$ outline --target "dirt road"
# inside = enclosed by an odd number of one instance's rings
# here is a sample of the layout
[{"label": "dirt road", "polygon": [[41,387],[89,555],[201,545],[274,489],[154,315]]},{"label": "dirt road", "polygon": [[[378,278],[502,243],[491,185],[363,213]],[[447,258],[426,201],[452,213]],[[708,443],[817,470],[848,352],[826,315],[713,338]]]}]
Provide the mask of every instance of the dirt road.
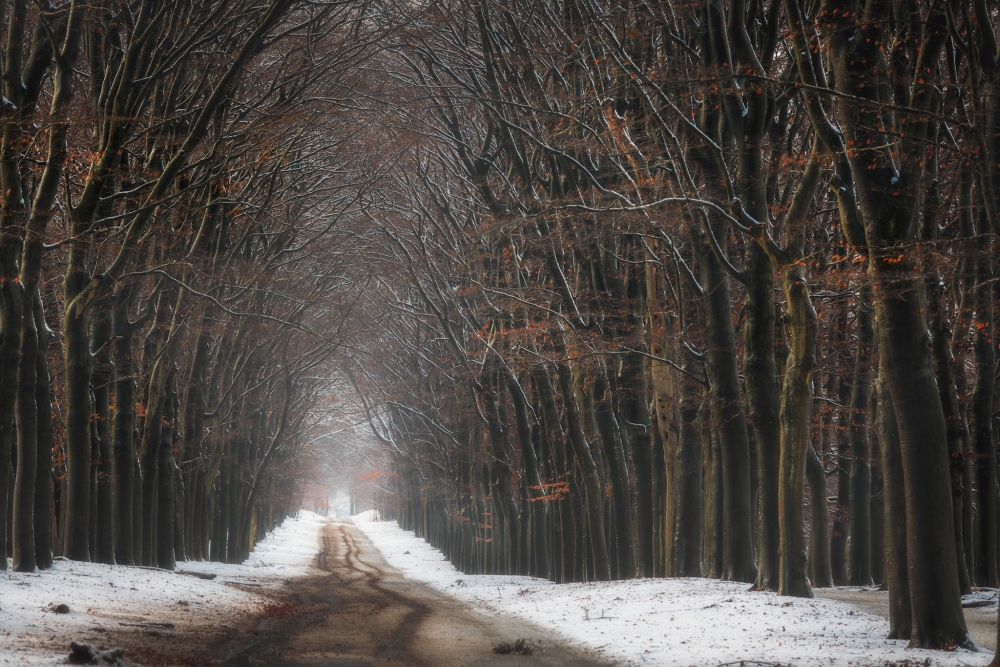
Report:
[{"label": "dirt road", "polygon": [[[264,620],[255,630],[259,639],[235,652],[223,664],[233,666],[317,666],[356,667],[372,665],[419,667],[487,667],[506,665],[566,667],[595,667],[609,663],[561,643],[544,630],[517,620],[484,616],[464,609],[462,604],[419,583],[407,580],[389,567],[364,535],[350,523],[332,522],[324,527],[317,567],[326,574],[297,581],[292,585],[297,600],[291,617]],[[498,655],[492,650],[502,642],[513,643],[524,638],[534,650],[533,655]]]}]

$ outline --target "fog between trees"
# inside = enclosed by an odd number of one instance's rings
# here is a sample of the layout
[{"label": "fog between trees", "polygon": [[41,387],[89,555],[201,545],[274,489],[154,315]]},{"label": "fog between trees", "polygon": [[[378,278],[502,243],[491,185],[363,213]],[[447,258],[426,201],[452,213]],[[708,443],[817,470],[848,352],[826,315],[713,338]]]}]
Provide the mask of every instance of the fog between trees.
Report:
[{"label": "fog between trees", "polygon": [[1000,82],[996,7],[984,0],[646,3],[556,2],[172,2],[148,0],[50,5],[4,3],[4,113],[0,152],[0,458],[12,467],[0,480],[14,569],[46,568],[53,556],[169,567],[182,558],[240,561],[258,538],[296,507],[317,470],[332,402],[347,396],[378,444],[354,490],[357,504],[373,502],[440,548],[463,572],[528,574],[564,581],[656,576],[717,576],[800,597],[830,584],[881,584],[890,590],[892,635],[927,649],[969,645],[959,597],[973,586],[997,586],[996,382],[994,235],[1000,231]]}]

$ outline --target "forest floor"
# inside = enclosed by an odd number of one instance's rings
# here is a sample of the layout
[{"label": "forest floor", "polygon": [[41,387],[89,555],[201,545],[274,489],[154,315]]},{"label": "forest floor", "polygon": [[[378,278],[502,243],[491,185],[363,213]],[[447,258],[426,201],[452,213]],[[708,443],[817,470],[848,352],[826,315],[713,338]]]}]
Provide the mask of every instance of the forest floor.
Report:
[{"label": "forest floor", "polygon": [[[179,563],[176,571],[75,562],[58,558],[50,570],[28,573],[0,572],[0,665],[48,665],[61,663],[69,654],[71,641],[87,642],[102,648],[122,647],[126,658],[144,665],[210,665],[208,656],[216,656],[254,636],[261,619],[286,616],[294,602],[287,582],[310,575],[317,552],[317,535],[326,518],[304,511],[298,518],[288,520],[256,547],[248,560],[241,565],[186,561]],[[61,613],[55,610],[60,604],[68,608]]]},{"label": "forest floor", "polygon": [[[887,594],[855,588],[817,590],[817,599],[781,598],[770,592],[751,591],[746,584],[704,579],[641,579],[626,581],[560,585],[523,576],[467,576],[454,569],[435,548],[391,522],[371,521],[371,513],[354,518],[392,567],[414,580],[421,581],[489,615],[522,618],[578,644],[590,647],[617,664],[681,667],[761,662],[802,667],[855,667],[896,665],[912,667],[926,664],[953,667],[984,666],[991,661],[997,614],[996,605],[964,610],[974,638],[984,647],[984,653],[907,650],[905,641],[888,640]],[[987,600],[996,591],[979,591],[976,599]]]},{"label": "forest floor", "polygon": [[[904,641],[887,641],[886,594],[852,587],[820,591],[816,600],[797,600],[749,590],[746,585],[702,579],[668,579],[561,585],[527,577],[462,575],[436,549],[390,522],[372,521],[370,513],[347,522],[302,512],[259,544],[245,565],[180,562],[177,571],[58,561],[52,570],[27,574],[0,572],[0,665],[65,665],[71,641],[84,641],[103,649],[120,646],[132,662],[150,667],[173,665],[314,665],[411,667],[489,667],[507,665],[550,667],[602,667],[608,665],[708,666],[739,662],[806,667],[926,667],[977,667],[988,664],[991,653],[907,651]],[[973,636],[982,645],[991,647],[996,621],[995,591],[977,591],[966,614]],[[514,648],[519,639],[526,655],[497,655],[495,647]],[[68,614],[55,611],[59,604],[68,605]]]},{"label": "forest floor", "polygon": [[[0,665],[66,665],[70,641],[84,641],[101,650],[122,648],[128,665],[240,666],[435,667],[610,667],[610,663],[557,638],[555,634],[516,617],[487,617],[426,585],[404,577],[389,566],[361,531],[349,523],[302,512],[257,546],[247,563],[239,566],[185,562],[174,572],[153,569],[58,561],[51,571],[30,574],[0,573]],[[58,604],[67,604],[68,614],[53,611]],[[217,575],[209,581],[190,574]],[[494,652],[505,643],[511,652]]]},{"label": "forest floor", "polygon": [[[963,599],[964,615],[970,635],[983,648],[992,651],[996,649],[997,621],[998,616],[997,603],[997,589],[977,588],[973,593]],[[854,604],[870,614],[887,618],[889,613],[889,599],[888,592],[879,590],[874,587],[838,587],[827,589],[815,589],[817,597]]]}]

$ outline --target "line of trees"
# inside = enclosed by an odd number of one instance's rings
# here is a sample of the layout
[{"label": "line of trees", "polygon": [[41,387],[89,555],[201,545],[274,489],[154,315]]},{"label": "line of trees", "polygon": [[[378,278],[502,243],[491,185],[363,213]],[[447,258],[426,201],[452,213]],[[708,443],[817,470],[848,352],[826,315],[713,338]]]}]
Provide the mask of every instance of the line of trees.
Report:
[{"label": "line of trees", "polygon": [[694,3],[515,0],[409,5],[399,11],[402,24],[373,66],[393,95],[382,100],[387,151],[395,161],[366,202],[382,308],[366,314],[380,334],[361,341],[348,369],[371,429],[392,460],[391,469],[376,475],[384,511],[429,540],[465,572],[530,574],[563,582],[650,576],[706,576],[746,582],[786,595],[811,597],[814,586],[882,584],[891,594],[890,635],[924,648],[972,647],[960,602],[972,585],[997,586],[996,349],[995,239],[1000,230],[1000,69],[995,8],[984,0],[706,0]]},{"label": "line of trees", "polygon": [[361,154],[350,149],[350,93],[360,76],[355,66],[377,45],[377,29],[362,3],[140,0],[48,3],[1,2],[3,86],[0,155],[0,495],[0,569],[31,570],[50,567],[54,554],[77,560],[172,568],[178,559],[244,560],[255,542],[298,506],[303,482],[311,478],[309,440],[317,403],[329,388],[328,362],[345,338],[357,292],[339,228],[364,186],[362,169],[347,169]]}]

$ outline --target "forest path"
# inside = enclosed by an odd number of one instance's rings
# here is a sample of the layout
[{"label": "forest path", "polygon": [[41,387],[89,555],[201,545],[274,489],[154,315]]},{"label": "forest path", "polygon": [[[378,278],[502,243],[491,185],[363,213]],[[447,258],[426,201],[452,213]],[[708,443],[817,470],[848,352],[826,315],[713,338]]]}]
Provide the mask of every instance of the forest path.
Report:
[{"label": "forest path", "polygon": [[[351,524],[331,519],[320,531],[321,550],[315,565],[327,574],[302,579],[290,584],[298,599],[295,618],[271,628],[258,627],[258,639],[223,663],[229,665],[358,667],[372,665],[419,667],[489,667],[507,665],[550,667],[597,667],[608,663],[586,655],[554,637],[550,632],[513,618],[488,617],[464,608],[463,604],[418,582],[410,581],[389,566],[364,534]],[[536,648],[532,655],[498,655],[492,651],[500,642],[514,643],[521,638]]]},{"label": "forest path", "polygon": [[[888,619],[889,613],[889,600],[887,591],[850,588],[839,588],[827,589],[813,589],[817,597],[831,599],[854,604],[863,611],[874,615],[878,615]],[[967,627],[971,636],[978,645],[991,651],[996,650],[997,610],[995,606],[986,607],[971,607],[963,609]]]}]

